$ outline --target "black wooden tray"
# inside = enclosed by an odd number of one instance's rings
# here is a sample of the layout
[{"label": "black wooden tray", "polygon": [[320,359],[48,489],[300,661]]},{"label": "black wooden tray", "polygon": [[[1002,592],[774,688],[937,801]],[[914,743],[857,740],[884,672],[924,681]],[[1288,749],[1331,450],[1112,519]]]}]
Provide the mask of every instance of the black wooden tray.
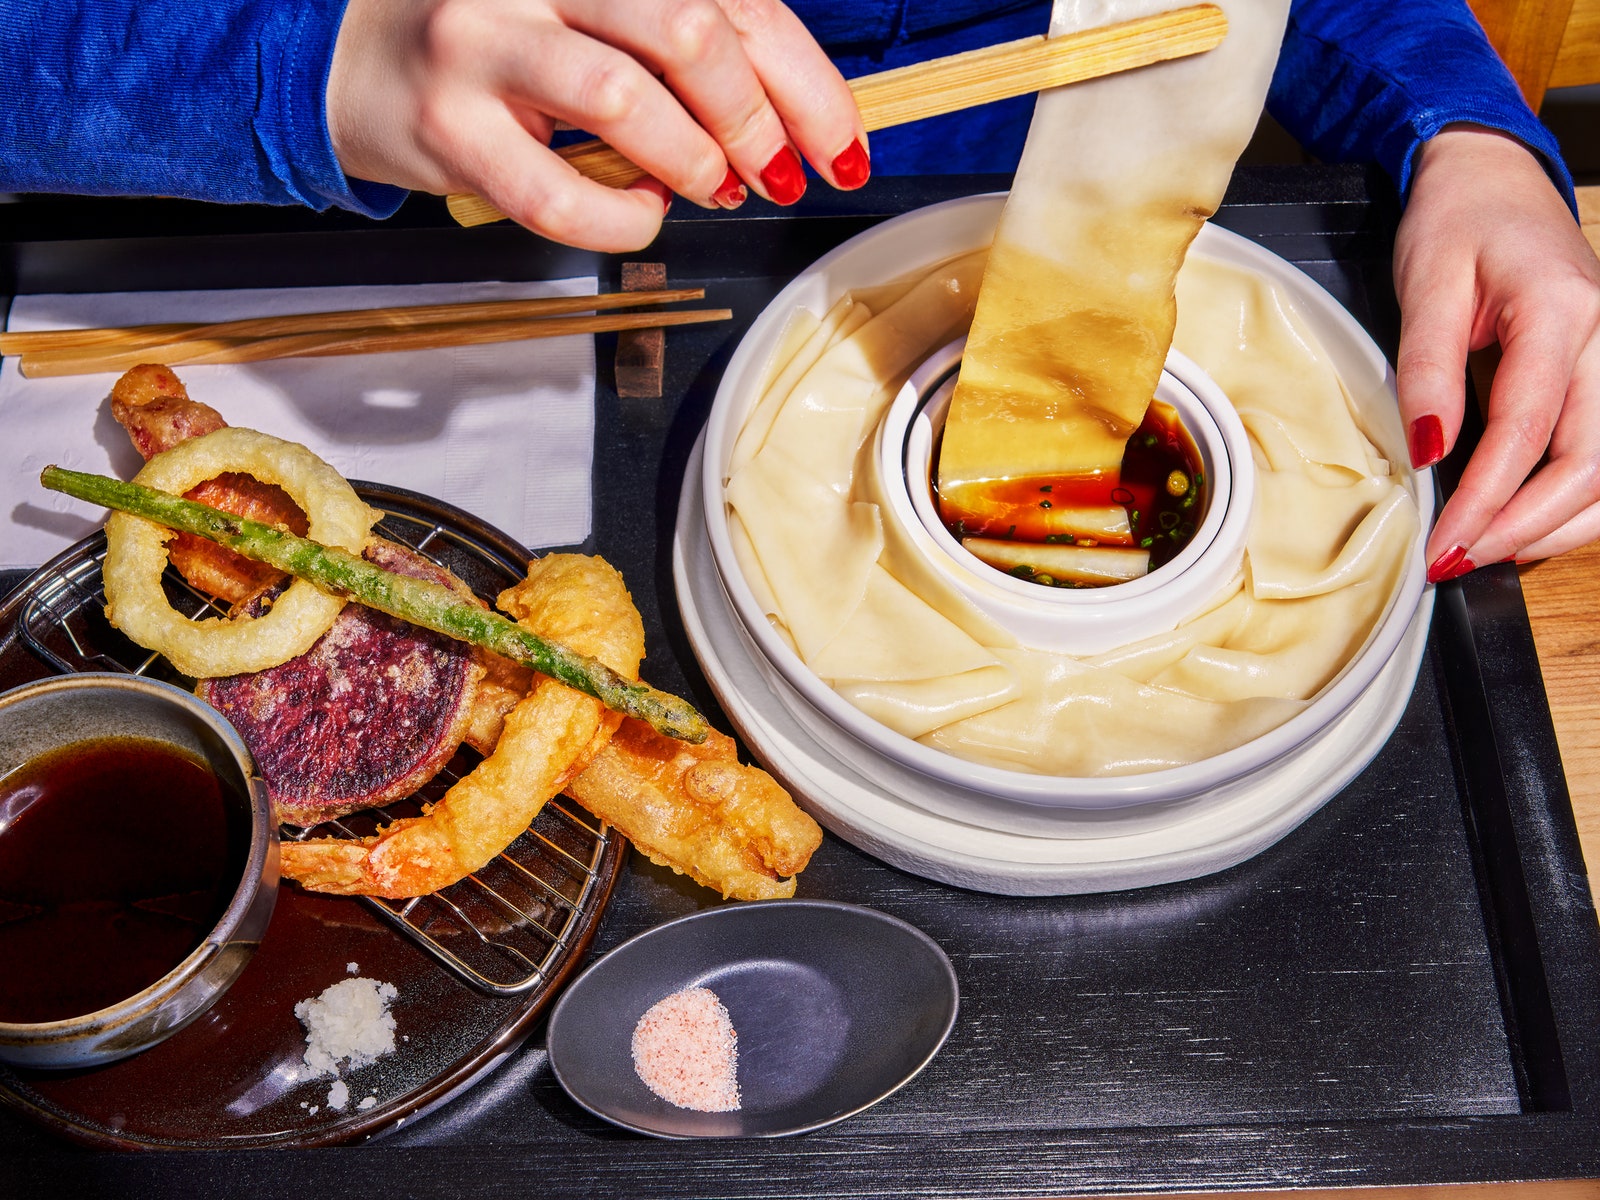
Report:
[{"label": "black wooden tray", "polygon": [[[1301,829],[1256,859],[1209,879],[1124,894],[1020,900],[957,891],[889,869],[830,837],[800,882],[803,895],[869,904],[921,926],[949,952],[962,983],[962,1015],[944,1052],[909,1086],[875,1109],[815,1135],[770,1142],[673,1144],[624,1134],[583,1113],[556,1086],[537,1037],[498,1073],[435,1114],[359,1148],[314,1152],[116,1156],[74,1149],[12,1119],[0,1119],[0,1193],[57,1190],[78,1177],[112,1192],[307,1191],[351,1182],[402,1195],[1019,1195],[1549,1179],[1600,1174],[1600,939],[1517,578],[1504,566],[1441,588],[1430,649],[1401,727],[1370,769]],[[859,194],[815,197],[797,211],[677,215],[647,257],[665,260],[673,285],[706,285],[707,300],[736,310],[733,324],[669,332],[666,398],[618,400],[601,343],[594,548],[623,570],[647,620],[649,678],[717,711],[676,619],[669,561],[673,516],[686,458],[739,333],[791,274],[838,242],[889,215],[1004,180],[877,181]],[[619,261],[556,250],[511,227],[454,230],[424,201],[382,228],[344,217],[200,211],[181,205],[104,206],[22,205],[2,269],[13,292],[546,277],[589,270],[614,285]],[[1384,183],[1357,169],[1293,168],[1242,170],[1218,221],[1298,263],[1350,307],[1392,354],[1396,321],[1387,263],[1395,209]],[[710,896],[635,857],[616,889],[596,950],[711,902]]]}]

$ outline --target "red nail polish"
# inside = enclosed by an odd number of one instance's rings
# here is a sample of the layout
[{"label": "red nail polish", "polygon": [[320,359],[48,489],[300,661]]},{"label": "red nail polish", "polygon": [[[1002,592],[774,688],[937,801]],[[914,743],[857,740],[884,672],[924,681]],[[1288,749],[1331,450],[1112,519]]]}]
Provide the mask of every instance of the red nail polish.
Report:
[{"label": "red nail polish", "polygon": [[1437,415],[1426,414],[1412,422],[1409,432],[1409,449],[1412,465],[1415,469],[1422,469],[1439,461],[1444,456],[1444,437],[1442,423]]},{"label": "red nail polish", "polygon": [[851,144],[832,161],[831,168],[836,184],[839,188],[849,190],[859,188],[865,184],[870,176],[870,162],[866,151],[859,139],[854,139]]},{"label": "red nail polish", "polygon": [[787,206],[796,203],[804,193],[806,184],[802,167],[798,158],[790,147],[784,145],[761,172],[761,180],[770,198],[779,205]]},{"label": "red nail polish", "polygon": [[1466,555],[1465,548],[1458,545],[1443,554],[1427,569],[1427,581],[1436,584],[1454,579],[1475,569],[1477,565]]},{"label": "red nail polish", "polygon": [[712,195],[712,200],[718,207],[729,210],[738,208],[747,199],[747,192],[742,182],[733,169],[729,168],[722,182]]}]

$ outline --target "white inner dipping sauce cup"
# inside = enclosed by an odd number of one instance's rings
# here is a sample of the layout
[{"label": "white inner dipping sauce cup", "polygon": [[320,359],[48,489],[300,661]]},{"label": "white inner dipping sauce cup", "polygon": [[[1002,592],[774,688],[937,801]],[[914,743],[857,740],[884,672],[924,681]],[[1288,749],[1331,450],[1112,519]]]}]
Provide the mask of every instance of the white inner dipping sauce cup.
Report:
[{"label": "white inner dipping sauce cup", "polygon": [[879,428],[875,448],[887,500],[885,516],[958,591],[1025,646],[1080,655],[1097,654],[1171,629],[1217,593],[1242,566],[1255,498],[1255,468],[1246,431],[1225,395],[1197,364],[1176,351],[1170,351],[1155,398],[1175,408],[1199,452],[1206,481],[1207,509],[1189,544],[1170,561],[1137,580],[1095,588],[1056,588],[1018,579],[986,563],[964,549],[940,518],[932,485],[933,455],[948,408],[964,343],[963,338],[941,348],[919,367],[900,391]]}]

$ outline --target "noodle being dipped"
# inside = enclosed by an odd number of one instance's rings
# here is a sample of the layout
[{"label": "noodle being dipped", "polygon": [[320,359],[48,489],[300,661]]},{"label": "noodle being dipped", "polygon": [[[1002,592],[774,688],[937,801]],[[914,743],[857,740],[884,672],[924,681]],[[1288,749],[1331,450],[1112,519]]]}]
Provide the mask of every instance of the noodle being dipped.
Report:
[{"label": "noodle being dipped", "polygon": [[[1078,504],[1122,504],[1136,525],[1150,514],[1149,496],[1135,500],[1135,436],[1153,433],[1146,420],[1177,321],[1175,279],[1191,241],[1220,202],[1234,163],[1255,128],[1281,41],[1289,0],[1225,0],[1229,32],[1219,47],[1184,62],[1041,93],[1024,151],[991,247],[943,433],[937,469],[939,503],[946,525],[973,526],[1019,491],[1072,496]],[[1051,12],[1051,35],[1161,10],[1161,0],[1062,0]],[[1115,583],[1142,575],[1160,528],[1139,528],[1126,553],[1097,555],[1119,563],[1079,577],[1082,583]],[[1047,550],[1002,556],[980,547],[979,556],[1003,568],[1064,555]],[[1042,541],[1021,527],[1004,536],[1034,546]]]},{"label": "noodle being dipped", "polygon": [[[1336,677],[1383,615],[1404,572],[1420,520],[1402,477],[1356,422],[1336,368],[1289,298],[1245,270],[1188,253],[1256,122],[1283,30],[1286,0],[1228,0],[1229,38],[1206,55],[1040,95],[1022,162],[987,253],[923,267],[897,287],[845,296],[822,323],[836,332],[785,348],[734,447],[725,488],[734,552],[771,622],[816,675],[877,723],[956,757],[1009,770],[1069,778],[1140,774],[1210,758],[1284,724]],[[925,551],[890,515],[886,460],[870,451],[891,399],[919,363],[963,331],[968,338],[937,455],[937,493],[946,524],[984,527],[966,548],[1012,574],[1115,585],[1143,575],[1144,538],[1044,534],[1029,543],[1020,520],[985,528],[993,498],[1019,488],[1093,510],[1092,484],[1118,499],[1131,435],[1145,413],[1170,346],[1209,372],[1243,420],[1259,482],[1257,516],[1238,575],[1171,618],[1172,631],[1093,654],[1070,655],[1028,645],[920,561]],[[1052,29],[1140,14],[1153,0],[1064,0],[1054,8]],[[1193,464],[1172,463],[1152,497],[1178,472],[1186,499],[1200,474]],[[836,564],[827,581],[815,579],[816,561]]]}]

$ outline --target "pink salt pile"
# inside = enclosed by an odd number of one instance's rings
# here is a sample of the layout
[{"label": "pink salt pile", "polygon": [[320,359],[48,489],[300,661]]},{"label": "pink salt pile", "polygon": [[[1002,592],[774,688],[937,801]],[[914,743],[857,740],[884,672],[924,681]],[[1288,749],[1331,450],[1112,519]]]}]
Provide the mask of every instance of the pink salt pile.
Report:
[{"label": "pink salt pile", "polygon": [[675,992],[652,1006],[638,1021],[632,1036],[632,1056],[637,1075],[652,1092],[676,1106],[702,1112],[727,1112],[740,1108],[740,1096],[736,1078],[737,1038],[729,1013],[714,992],[701,986]]}]

